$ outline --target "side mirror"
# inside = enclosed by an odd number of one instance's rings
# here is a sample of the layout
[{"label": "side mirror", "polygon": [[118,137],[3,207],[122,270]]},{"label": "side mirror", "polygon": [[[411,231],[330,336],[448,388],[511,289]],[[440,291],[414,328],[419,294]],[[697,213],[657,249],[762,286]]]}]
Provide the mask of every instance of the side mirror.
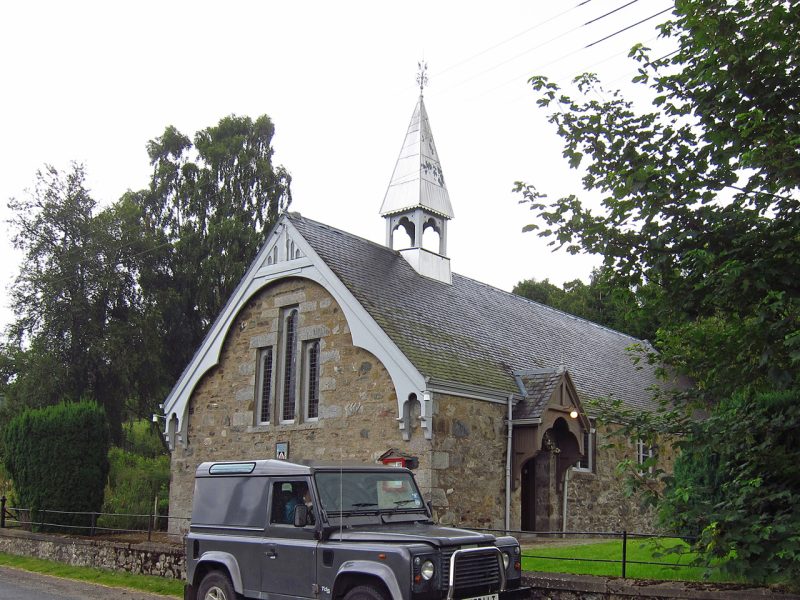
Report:
[{"label": "side mirror", "polygon": [[298,504],[294,510],[294,527],[305,527],[307,523],[308,513],[308,507],[304,504]]}]

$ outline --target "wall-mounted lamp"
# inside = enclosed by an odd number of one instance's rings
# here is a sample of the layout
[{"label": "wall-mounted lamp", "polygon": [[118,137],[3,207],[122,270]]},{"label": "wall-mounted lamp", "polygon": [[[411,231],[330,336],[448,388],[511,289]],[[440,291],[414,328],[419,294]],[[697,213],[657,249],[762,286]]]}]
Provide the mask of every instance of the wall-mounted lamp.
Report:
[{"label": "wall-mounted lamp", "polygon": [[579,415],[578,411],[574,409],[572,409],[569,414],[570,418],[575,419],[577,419]]}]

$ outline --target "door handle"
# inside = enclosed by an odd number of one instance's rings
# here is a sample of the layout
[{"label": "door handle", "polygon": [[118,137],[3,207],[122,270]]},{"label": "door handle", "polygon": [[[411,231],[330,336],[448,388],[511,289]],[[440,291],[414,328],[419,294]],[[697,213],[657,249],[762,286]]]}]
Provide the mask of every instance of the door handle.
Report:
[{"label": "door handle", "polygon": [[268,559],[276,559],[277,557],[277,546],[274,544],[268,544],[265,553]]}]

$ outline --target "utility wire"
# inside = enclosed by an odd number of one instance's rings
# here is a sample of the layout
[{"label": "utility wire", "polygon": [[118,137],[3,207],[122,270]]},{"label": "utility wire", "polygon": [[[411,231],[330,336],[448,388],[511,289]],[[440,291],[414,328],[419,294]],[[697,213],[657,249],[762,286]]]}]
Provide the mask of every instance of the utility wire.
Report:
[{"label": "utility wire", "polygon": [[[539,49],[563,38],[588,25],[596,23],[609,16],[639,1],[633,0],[591,20],[576,26],[528,49],[471,76],[444,89],[439,93],[446,93],[494,70],[535,50]],[[578,48],[549,62],[545,66],[558,62],[583,50],[607,40],[623,32],[642,24],[672,9],[670,7],[613,33],[582,48]],[[523,74],[501,84],[496,87],[501,87],[525,75]],[[562,15],[577,7],[566,10]],[[526,73],[530,72],[529,68]]]},{"label": "utility wire", "polygon": [[583,25],[578,25],[567,31],[557,35],[547,40],[496,64],[449,87],[442,91],[442,93],[447,92],[499,68],[504,65],[534,51],[550,44],[580,29]]},{"label": "utility wire", "polygon": [[493,50],[538,28],[553,21],[585,4],[591,0],[586,1],[561,12],[554,16],[538,23],[487,48],[471,56],[445,68],[433,74],[435,76],[441,75]]},{"label": "utility wire", "polygon": [[589,25],[593,23],[601,20],[606,17],[619,11],[639,1],[640,0],[633,0],[628,3],[602,15],[596,18],[586,22],[584,25]]},{"label": "utility wire", "polygon": [[[586,47],[580,47],[547,62],[528,69],[510,78],[482,93],[478,94],[475,98],[483,96],[515,82],[519,82],[523,78],[527,77],[533,72],[540,71],[552,65],[562,61],[574,55],[584,51]],[[594,67],[622,55],[626,55],[630,51],[627,49],[610,54],[602,59],[590,64],[585,68],[580,71],[585,72],[590,70]],[[562,86],[569,82],[563,80],[552,80],[556,83]],[[644,43],[648,43],[656,39],[659,36],[653,36]],[[672,53],[663,56],[662,59],[672,54]],[[522,99],[519,96],[516,100]],[[620,78],[618,78],[612,81],[616,81]]]},{"label": "utility wire", "polygon": [[[652,62],[659,62],[679,52],[679,49],[676,49],[663,55],[659,58]],[[612,84],[617,82],[624,78],[629,76],[632,73],[628,72],[607,82],[608,84]]]},{"label": "utility wire", "polygon": [[624,28],[617,31],[601,39],[591,43],[584,47],[586,49],[605,41],[621,33],[639,25],[660,15],[673,9],[669,7],[644,19]]}]

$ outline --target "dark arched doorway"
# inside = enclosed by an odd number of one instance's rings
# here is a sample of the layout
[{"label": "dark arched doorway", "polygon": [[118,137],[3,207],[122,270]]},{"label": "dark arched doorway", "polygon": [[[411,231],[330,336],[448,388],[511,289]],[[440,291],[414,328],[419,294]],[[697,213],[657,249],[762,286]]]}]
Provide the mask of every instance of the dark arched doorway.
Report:
[{"label": "dark arched doorway", "polygon": [[521,471],[521,529],[527,531],[555,531],[561,528],[561,515],[560,511],[565,471],[575,464],[580,456],[578,441],[569,429],[567,422],[559,417],[543,435],[541,447],[535,456],[523,463]]}]

